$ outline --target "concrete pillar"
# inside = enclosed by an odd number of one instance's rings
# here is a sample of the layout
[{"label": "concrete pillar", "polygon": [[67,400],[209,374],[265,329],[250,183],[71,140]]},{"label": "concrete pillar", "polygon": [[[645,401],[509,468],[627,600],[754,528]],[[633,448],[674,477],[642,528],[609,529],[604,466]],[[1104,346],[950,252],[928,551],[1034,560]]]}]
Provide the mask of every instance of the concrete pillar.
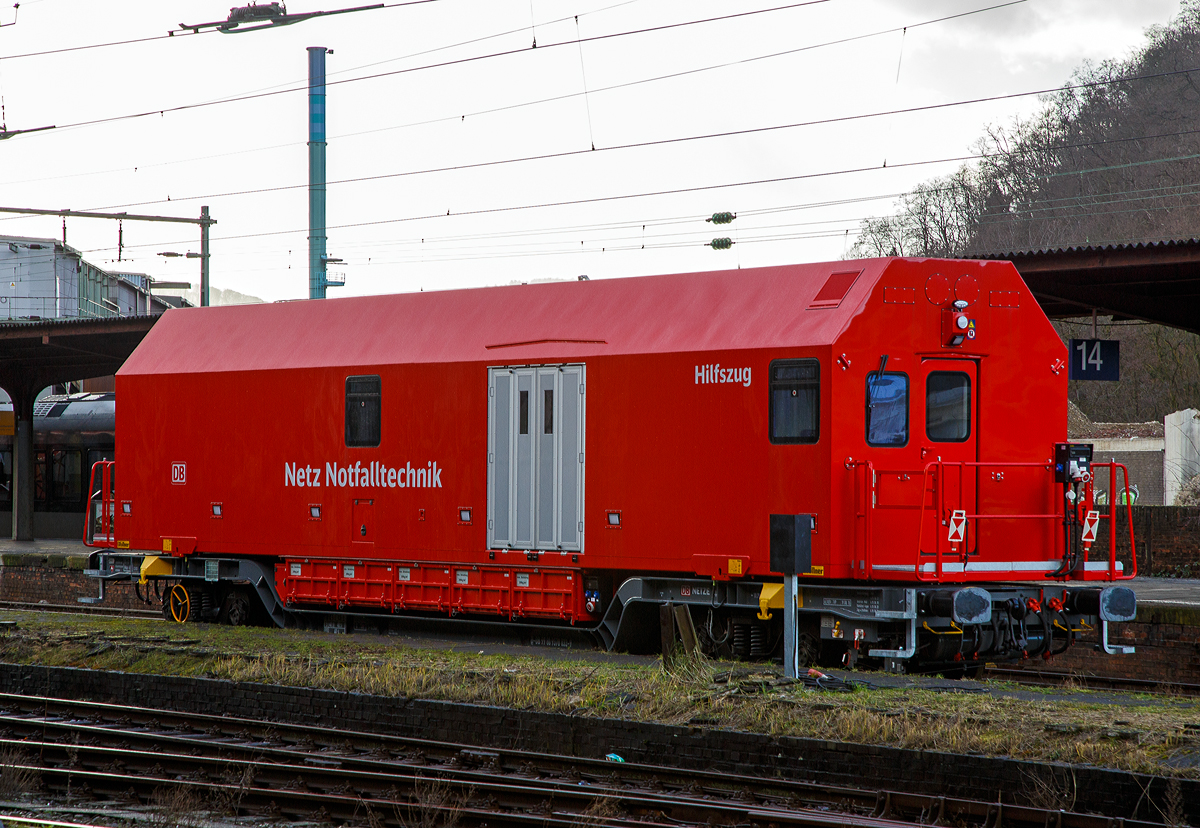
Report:
[{"label": "concrete pillar", "polygon": [[34,488],[33,409],[36,391],[26,386],[18,389],[7,389],[12,399],[14,414],[14,442],[11,490],[13,507],[12,526],[12,539],[18,541],[34,541]]}]

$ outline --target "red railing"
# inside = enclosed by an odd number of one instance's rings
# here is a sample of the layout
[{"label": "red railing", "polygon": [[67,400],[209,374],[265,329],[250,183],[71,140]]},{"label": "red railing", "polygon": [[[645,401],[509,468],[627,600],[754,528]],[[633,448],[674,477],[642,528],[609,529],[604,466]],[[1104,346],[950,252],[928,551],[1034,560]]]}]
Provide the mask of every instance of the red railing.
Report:
[{"label": "red railing", "polygon": [[[1130,496],[1128,471],[1126,465],[1114,462],[1105,463],[1092,463],[1092,469],[1107,467],[1109,471],[1108,508],[1107,513],[1100,512],[1100,520],[1109,520],[1109,572],[1114,580],[1127,580],[1136,577],[1137,573],[1136,549],[1132,516],[1132,500]],[[1131,552],[1131,570],[1126,576],[1115,576],[1116,556],[1116,526],[1115,515],[1116,499],[1114,493],[1116,489],[1116,476],[1117,468],[1121,468],[1125,495],[1124,500]],[[1094,488],[1095,477],[1088,484]]]},{"label": "red railing", "polygon": [[[854,483],[855,516],[862,528],[861,544],[856,537],[852,576],[858,580],[873,577],[873,542],[875,511],[880,508],[918,511],[918,522],[914,572],[917,580],[939,582],[948,578],[943,563],[948,557],[965,561],[965,553],[946,548],[953,543],[939,527],[948,527],[955,508],[964,510],[968,532],[982,520],[1031,520],[1062,521],[1063,513],[982,513],[979,509],[978,479],[975,484],[975,511],[966,511],[968,470],[1029,468],[1044,469],[1049,475],[1051,468],[1047,463],[1027,462],[1003,462],[943,461],[929,461],[921,471],[908,469],[886,470],[876,469],[871,461],[849,461],[846,468],[859,470]],[[1136,576],[1137,569],[1127,471],[1121,463],[1095,463],[1092,468],[1110,467],[1110,502],[1116,487],[1116,467],[1120,467],[1124,474],[1126,510],[1130,536],[1131,572],[1117,575],[1116,546],[1116,528],[1111,509],[1099,519],[1110,519],[1109,532],[1108,569],[1098,576],[1106,580],[1128,580]],[[879,475],[889,474],[904,476],[920,474],[922,479],[919,505],[878,506],[876,489]],[[938,530],[934,530],[932,562],[924,552],[926,513],[932,510]],[[946,486],[946,468],[958,468],[958,489],[956,501],[951,499]],[[1090,479],[1085,485],[1082,501],[1090,505],[1095,497],[1093,483]],[[1061,534],[1055,532],[1057,555],[1065,552]],[[963,573],[952,573],[956,579],[966,580],[965,565]],[[933,562],[933,571],[927,574],[923,567]],[[1074,572],[1066,576],[1078,580]],[[1086,567],[1081,576],[1086,579]]]},{"label": "red railing", "polygon": [[116,506],[114,480],[115,460],[94,462],[91,471],[88,506],[85,521],[83,542],[90,547],[107,547],[112,548],[116,546],[115,529]]}]

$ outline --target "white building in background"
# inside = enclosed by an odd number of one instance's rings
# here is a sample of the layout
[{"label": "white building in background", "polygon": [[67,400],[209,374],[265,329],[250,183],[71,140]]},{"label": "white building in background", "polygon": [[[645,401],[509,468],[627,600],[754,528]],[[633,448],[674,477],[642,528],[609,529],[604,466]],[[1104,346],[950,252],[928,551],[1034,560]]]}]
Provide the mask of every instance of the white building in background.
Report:
[{"label": "white building in background", "polygon": [[1164,431],[1165,449],[1163,465],[1164,491],[1164,503],[1171,505],[1184,485],[1200,472],[1200,412],[1195,409],[1185,409],[1166,416],[1164,420]]},{"label": "white building in background", "polygon": [[159,297],[152,293],[153,280],[148,275],[122,272],[109,272],[87,262],[79,251],[54,239],[0,236],[0,323],[62,318],[91,318],[159,314],[180,302],[173,297]]},{"label": "white building in background", "polygon": [[[84,260],[81,252],[55,239],[9,236],[0,236],[0,325],[56,319],[157,315],[171,307],[190,306],[188,302],[176,296],[158,296],[153,293],[153,278],[145,274],[106,271]],[[80,391],[112,391],[112,377],[65,384],[44,389],[39,395]],[[11,403],[7,393],[0,389],[0,434],[12,434]]]}]

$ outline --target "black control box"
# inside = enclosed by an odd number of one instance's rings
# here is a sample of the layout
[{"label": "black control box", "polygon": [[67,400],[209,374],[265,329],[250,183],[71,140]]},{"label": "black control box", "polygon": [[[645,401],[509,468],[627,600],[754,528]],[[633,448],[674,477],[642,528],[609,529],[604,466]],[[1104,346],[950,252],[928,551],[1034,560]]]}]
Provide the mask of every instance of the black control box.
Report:
[{"label": "black control box", "polygon": [[1093,455],[1093,445],[1085,443],[1055,443],[1054,465],[1055,481],[1061,483],[1069,483],[1090,472]]},{"label": "black control box", "polygon": [[770,514],[770,561],[771,571],[787,575],[805,574],[811,571],[811,537],[815,524],[812,514],[783,515]]}]

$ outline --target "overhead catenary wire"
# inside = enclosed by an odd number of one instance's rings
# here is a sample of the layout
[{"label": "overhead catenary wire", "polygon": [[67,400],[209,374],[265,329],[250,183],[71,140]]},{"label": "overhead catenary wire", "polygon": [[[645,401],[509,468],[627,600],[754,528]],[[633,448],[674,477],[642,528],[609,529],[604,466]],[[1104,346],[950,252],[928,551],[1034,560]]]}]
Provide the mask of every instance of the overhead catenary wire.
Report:
[{"label": "overhead catenary wire", "polygon": [[[444,237],[432,237],[384,242],[349,243],[346,250],[356,250],[361,247],[380,246],[397,246],[421,244],[426,251],[430,248],[424,242],[431,242],[516,237],[534,235],[545,235],[592,230],[616,230],[634,228],[638,225],[638,221],[595,225],[577,225],[538,231],[511,231],[507,233],[499,233]],[[743,217],[774,214],[784,211],[817,208],[840,204],[850,204],[895,197],[902,194],[891,193],[829,201],[746,210],[739,211]],[[839,236],[859,235],[861,227],[849,227],[832,233],[816,232],[781,234],[770,237],[774,240],[792,240],[808,238],[826,238]],[[1108,201],[1102,203],[1121,203],[1161,197],[1157,195],[1138,196],[1142,192],[1153,192],[1161,188],[1144,188],[1144,189],[1111,193]],[[753,228],[755,231],[824,224],[834,224],[863,221],[860,217],[812,222],[804,222]],[[1146,207],[1127,210],[1102,210],[1084,213],[1075,212],[1071,215],[1076,218],[1100,215],[1115,215],[1125,213],[1144,213]],[[663,219],[658,224],[678,224],[699,221],[703,216],[686,216]],[[595,247],[605,246],[608,250],[626,249],[618,247],[609,239],[590,240]],[[1182,204],[1149,209],[1172,209],[1176,206],[1183,208],[1200,206],[1200,202],[1189,202]],[[447,259],[454,261],[484,258],[489,254],[481,253],[476,256]],[[1119,243],[1126,240],[1092,240],[1092,244]],[[644,245],[643,249],[661,249],[662,243]],[[691,234],[696,239],[704,238],[702,231]],[[424,252],[421,261],[435,261]],[[97,248],[86,252],[102,252],[112,248]],[[1122,194],[1135,196],[1131,198],[1117,198],[1111,197]],[[560,241],[540,243],[546,245],[567,243]],[[1171,194],[1179,196],[1200,192],[1194,188],[1191,193]],[[683,248],[696,241],[678,243]],[[750,236],[746,238],[761,241],[763,237]],[[170,244],[179,242],[159,242],[155,244]],[[650,219],[645,224],[653,224],[656,220]],[[151,247],[155,245],[139,245],[143,247]]]},{"label": "overhead catenary wire", "polygon": [[[121,46],[193,36],[200,34],[220,33],[214,28],[199,32],[183,29],[172,31],[166,34],[93,44],[67,47],[10,55],[0,55],[0,62],[36,57],[40,57],[74,52]],[[439,2],[443,0],[406,0],[404,2],[386,3],[380,9],[395,8]],[[27,4],[30,0],[24,0]]]},{"label": "overhead catenary wire", "polygon": [[[867,173],[973,160],[985,156],[973,155],[895,163],[883,168],[877,165],[724,183],[696,185],[659,190],[514,205],[510,205],[433,213],[328,226],[329,230],[394,224],[415,221],[490,214],[552,208],[708,191],[740,187],[780,183],[836,176]],[[214,241],[304,233],[309,231],[305,228],[300,228],[225,236],[213,237]],[[1124,164],[1060,173],[1050,175],[1077,175],[1131,166]],[[1146,164],[1200,158],[1198,154],[1141,162]]]},{"label": "overhead catenary wire", "polygon": [[[654,77],[601,87],[592,92],[603,92],[626,88],[642,84],[674,79],[702,72],[742,65],[757,61],[796,54],[805,51],[862,40],[900,31],[900,28],[892,28],[786,50]],[[337,139],[395,129],[399,129],[457,120],[464,118],[496,113],[523,107],[560,101],[584,94],[579,91],[556,96],[468,113],[451,115],[412,123],[341,135],[331,136]],[[930,25],[1023,3],[1028,0],[1011,0],[1007,2],[907,25],[904,29]],[[242,154],[257,151],[268,151],[298,144],[304,142],[290,142],[283,144],[273,145],[256,150],[247,150],[205,157],[199,160]],[[214,105],[226,102],[234,102],[247,99],[239,95],[238,97],[218,99],[196,105]],[[307,85],[278,91],[270,94],[307,90]],[[621,6],[628,3],[619,3],[595,11],[603,11]],[[426,54],[454,47],[440,47],[419,54]],[[470,43],[498,36],[494,35],[462,43]],[[425,67],[415,67],[406,71],[415,71]],[[66,129],[76,125],[67,124],[61,128]],[[161,111],[155,110],[146,114],[154,114]],[[561,18],[556,23],[572,18]],[[143,117],[141,115],[120,117]],[[348,79],[352,81],[360,79]]]},{"label": "overhead catenary wire", "polygon": [[[363,249],[421,247],[426,255],[458,250],[473,250],[484,256],[487,251],[582,244],[605,245],[611,248],[623,241],[637,240],[649,250],[662,247],[662,242],[646,244],[645,240],[680,238],[691,240],[680,242],[681,247],[705,241],[709,233],[701,229],[646,234],[643,229],[651,224],[640,225],[635,222],[627,222],[620,225],[584,229],[618,232],[624,231],[624,235],[609,235],[602,238],[579,239],[577,235],[566,237],[568,233],[577,232],[574,228],[545,231],[516,231],[506,234],[489,234],[483,237],[470,236],[452,237],[428,237],[376,242],[342,243],[343,252],[350,253]],[[841,217],[843,218],[780,224],[759,225],[747,229],[747,239],[763,239],[762,231],[852,224],[848,227],[838,227],[836,231],[818,230],[773,235],[775,239],[825,238],[860,234],[862,217]],[[1085,217],[1145,212],[1143,207],[1138,209],[1096,211],[1088,213],[1072,213],[1073,217]],[[520,241],[510,245],[505,241],[530,236],[546,237],[545,241]],[[452,243],[465,241],[485,241],[482,245],[457,246]],[[1200,206],[1200,202],[1191,202],[1179,206],[1186,207]],[[696,224],[702,217],[692,217],[687,223]],[[745,211],[740,214],[745,219],[752,211]],[[564,238],[546,238],[553,236],[564,236]],[[674,220],[672,224],[685,223]]]},{"label": "overhead catenary wire", "polygon": [[[593,94],[618,90],[746,64],[893,33],[900,29],[893,28],[736,60],[591,89]],[[584,92],[571,92],[558,95],[479,110],[355,132],[329,135],[331,140],[337,140],[399,129],[405,129],[454,121],[566,100],[585,94]],[[143,166],[150,167],[191,163],[303,145],[303,140],[241,150]],[[910,24],[904,29],[930,25],[1023,3],[1028,0],[1012,0],[1008,2]],[[7,184],[33,183],[125,171],[127,167],[108,170],[11,181]],[[638,0],[627,1],[580,14],[579,16],[609,10]],[[446,46],[416,54],[425,54],[454,47]],[[568,17],[551,22],[560,22],[572,19]],[[493,35],[475,40],[489,39],[500,35]],[[463,41],[468,44],[477,41]]]},{"label": "overhead catenary wire", "polygon": [[[347,229],[356,227],[377,226],[432,219],[444,219],[451,216],[460,217],[474,215],[586,203],[601,201],[634,198],[666,194],[663,192],[655,193],[637,193],[561,202],[479,209],[468,211],[462,211],[448,215],[439,213],[343,224],[329,229]],[[307,232],[306,228],[235,235],[214,238],[214,241],[227,241],[251,238],[264,238],[292,234],[299,234]],[[736,186],[757,182],[736,182],[734,183],[669,191],[676,192]],[[1085,217],[1091,215],[1118,214],[1122,212],[1144,212],[1145,208],[1137,208],[1126,211],[1099,211],[1095,213],[1079,213],[1076,217]],[[762,214],[781,209],[791,209],[790,208],[767,208],[759,211],[745,210],[740,214],[746,216],[757,213]],[[185,243],[191,240],[182,240],[142,245],[136,247],[151,247],[156,245]],[[849,203],[879,197],[869,196],[859,199],[847,199],[842,203]],[[888,169],[897,169],[910,164],[892,164]],[[1063,172],[1059,175],[1076,175],[1083,171]],[[912,164],[939,163],[935,160],[931,162],[912,162]],[[96,248],[93,252],[100,252],[111,248]],[[814,175],[836,174],[837,170],[829,173],[818,173]],[[858,228],[851,228],[848,232],[858,233]],[[881,168],[867,168],[860,171],[869,171]],[[1098,171],[1106,168],[1101,167],[1089,171]],[[896,197],[895,193],[883,197]],[[1115,165],[1122,168],[1127,165]],[[1180,205],[1184,206],[1200,206],[1200,205]],[[851,219],[858,222],[862,219]],[[1158,159],[1161,161],[1174,159]],[[837,235],[846,231],[838,231]]]},{"label": "overhead catenary wire", "polygon": [[[939,104],[896,110],[888,110],[785,124],[645,141],[587,149],[577,149],[519,157],[332,180],[325,182],[327,186],[361,183],[407,177],[494,167],[512,164],[568,158],[599,152],[609,152],[646,148],[704,140],[735,137],[873,118],[906,114],[932,108],[945,108],[979,102],[974,100]],[[108,205],[96,209],[140,207],[164,203],[215,199],[295,190],[308,187],[307,183],[204,194]],[[1160,134],[1056,145],[1046,148],[1050,151],[1094,147],[1200,133],[1199,129]],[[891,164],[893,168],[961,161],[978,160],[997,156],[1001,153],[978,153],[904,164]],[[1138,166],[1162,161],[1129,162],[1124,166]],[[1079,174],[1085,170],[1051,174],[1058,175]],[[1162,160],[1189,160],[1191,155]],[[858,167],[845,172],[859,172],[870,168]],[[1104,167],[1099,169],[1116,169],[1124,167]]]},{"label": "overhead catenary wire", "polygon": [[[327,230],[344,229],[355,227],[377,226],[423,220],[482,215],[571,206],[710,191],[730,188],[788,182],[832,176],[876,171],[882,169],[899,169],[966,160],[977,157],[972,155],[951,158],[893,164],[886,168],[875,166],[767,178],[743,181],[672,188],[660,190],[523,204],[421,214],[398,218],[349,223],[338,225],[327,225]],[[309,228],[301,228],[225,236],[213,236],[213,241],[307,233]]]},{"label": "overhead catenary wire", "polygon": [[[118,122],[227,104],[243,102],[308,90],[307,83],[301,86],[234,96],[215,100],[150,109],[138,112],[61,124],[56,127],[58,131]],[[554,42],[538,47],[541,52],[557,47],[653,33],[688,26],[699,25],[830,2],[832,0],[803,0],[787,5],[656,26]],[[535,51],[526,46],[490,53],[448,60],[421,66],[326,82],[326,87],[466,64]],[[414,2],[435,2],[435,0],[414,0]]]},{"label": "overhead catenary wire", "polygon": [[[578,225],[569,225],[545,228],[490,232],[449,236],[431,236],[371,241],[345,242],[341,245],[342,249],[355,250],[427,243],[515,238],[534,236],[571,234],[605,231],[617,231],[631,228],[696,224],[706,219],[705,215],[694,214],[685,216],[674,216],[618,222],[606,222]],[[862,203],[870,201],[895,198],[902,193],[886,193],[874,195],[741,210],[739,214],[744,218],[760,215],[776,215],[784,212],[816,209]],[[278,252],[276,248],[261,248],[242,252]],[[102,252],[111,248],[93,248],[86,252]],[[155,244],[178,244],[183,242],[160,242]],[[860,221],[855,218],[830,221]]]},{"label": "overhead catenary wire", "polygon": [[[572,257],[581,253],[621,253],[645,250],[687,249],[702,246],[700,240],[642,244],[638,242],[631,244],[606,244],[594,243],[592,247],[581,248],[568,244],[559,250],[527,252],[490,252],[448,256],[438,256],[427,253],[407,258],[382,260],[376,263],[385,265],[422,263],[433,264],[467,261],[495,260],[517,258],[536,258],[554,256]],[[825,233],[773,234],[761,237],[745,236],[740,243],[759,244],[822,238],[840,238],[844,231],[840,230]],[[248,268],[238,269],[238,273],[259,272],[276,272],[278,268]]]},{"label": "overhead catenary wire", "polygon": [[[1156,162],[1151,162],[1154,163],[1158,163]],[[174,200],[178,200],[180,199],[176,199]],[[895,166],[895,164],[892,165]],[[1107,83],[1109,82],[1104,82]]]},{"label": "overhead catenary wire", "polygon": [[583,48],[583,40],[580,31],[578,17],[576,17],[575,21],[582,82],[583,86],[583,93],[588,124],[590,145],[592,150],[595,151],[595,141],[587,86],[586,69],[584,61]]}]

